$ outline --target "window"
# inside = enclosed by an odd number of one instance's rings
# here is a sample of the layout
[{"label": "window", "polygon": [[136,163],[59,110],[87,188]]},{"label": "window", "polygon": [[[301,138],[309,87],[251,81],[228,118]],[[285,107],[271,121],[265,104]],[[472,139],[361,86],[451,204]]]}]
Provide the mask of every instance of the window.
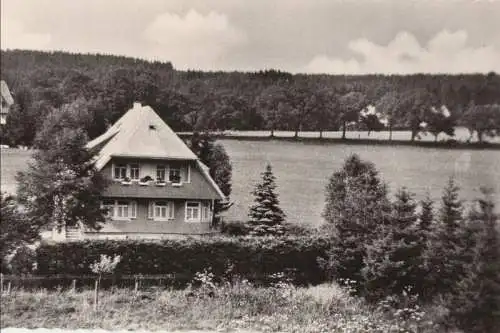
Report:
[{"label": "window", "polygon": [[206,221],[210,221],[211,217],[210,215],[211,215],[210,203],[209,202],[205,202],[203,205],[202,216],[202,220],[206,222]]},{"label": "window", "polygon": [[129,205],[128,201],[117,201],[117,203],[115,207],[115,218],[129,218]]},{"label": "window", "polygon": [[149,203],[148,214],[148,218],[153,220],[160,221],[170,220],[175,218],[174,207],[174,202],[170,201],[153,201]]},{"label": "window", "polygon": [[133,180],[139,180],[140,178],[140,168],[139,164],[131,164],[130,167],[130,178]]},{"label": "window", "polygon": [[169,173],[169,181],[173,183],[180,183],[181,181],[181,175],[180,168],[178,167],[171,167]]},{"label": "window", "polygon": [[107,209],[106,217],[119,220],[122,219],[126,220],[132,218],[137,218],[137,201],[111,200],[102,200],[102,208]]},{"label": "window", "polygon": [[121,180],[126,178],[127,174],[127,165],[125,164],[116,164],[114,168],[114,179]]},{"label": "window", "polygon": [[167,202],[159,201],[161,202],[155,202],[155,210],[154,217],[158,219],[166,219],[168,215],[167,210],[168,212],[168,206]]},{"label": "window", "polygon": [[200,222],[200,203],[198,202],[186,202],[186,213],[185,218],[186,222]]},{"label": "window", "polygon": [[166,173],[166,169],[165,165],[157,165],[156,172],[156,180],[164,182],[165,181]]}]

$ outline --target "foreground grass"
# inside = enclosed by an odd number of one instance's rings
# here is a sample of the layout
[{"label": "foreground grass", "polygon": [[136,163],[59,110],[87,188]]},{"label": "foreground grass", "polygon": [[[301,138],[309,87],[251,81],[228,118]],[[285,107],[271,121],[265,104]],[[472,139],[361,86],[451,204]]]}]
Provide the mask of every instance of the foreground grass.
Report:
[{"label": "foreground grass", "polygon": [[239,283],[232,286],[219,287],[209,293],[186,290],[162,290],[135,292],[128,290],[101,291],[98,310],[93,309],[93,291],[87,291],[74,293],[66,291],[52,292],[43,291],[29,292],[18,290],[2,296],[1,303],[1,327],[48,328],[64,328],[68,329],[85,328],[144,330],[233,330],[240,329],[264,332],[406,332],[440,332],[437,327],[427,322],[428,318],[422,316],[402,318],[399,311],[392,313],[369,307],[360,300],[350,296],[342,289],[335,285],[324,285],[306,288],[294,288],[290,286],[283,286],[272,288],[257,288],[244,283]]}]

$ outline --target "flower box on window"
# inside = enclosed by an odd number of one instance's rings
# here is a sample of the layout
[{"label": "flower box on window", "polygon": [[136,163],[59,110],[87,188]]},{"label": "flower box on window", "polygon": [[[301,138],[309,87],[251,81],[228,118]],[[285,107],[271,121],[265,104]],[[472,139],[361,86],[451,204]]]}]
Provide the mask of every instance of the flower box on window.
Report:
[{"label": "flower box on window", "polygon": [[164,179],[158,178],[157,179],[155,183],[156,186],[166,186],[166,181]]},{"label": "flower box on window", "polygon": [[125,177],[121,182],[122,185],[131,185],[132,183],[131,179],[129,177]]},{"label": "flower box on window", "polygon": [[139,181],[139,185],[144,186],[148,186],[153,179],[149,176],[146,176],[142,178]]}]

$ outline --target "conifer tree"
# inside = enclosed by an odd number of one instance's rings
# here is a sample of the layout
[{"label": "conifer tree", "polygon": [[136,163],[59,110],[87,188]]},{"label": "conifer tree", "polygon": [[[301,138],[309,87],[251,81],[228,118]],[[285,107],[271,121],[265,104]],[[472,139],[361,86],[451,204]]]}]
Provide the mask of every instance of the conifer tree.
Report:
[{"label": "conifer tree", "polygon": [[436,229],[434,218],[434,203],[427,192],[426,197],[420,201],[420,210],[417,228],[418,242],[422,256],[422,261],[421,266],[422,274],[417,280],[416,285],[418,285],[422,295],[424,298],[428,296],[431,297],[433,296],[428,292],[434,288],[432,279],[429,279],[429,273],[433,272],[434,268],[432,266],[431,258],[429,258],[429,245],[433,240],[433,236]]},{"label": "conifer tree", "polygon": [[256,185],[253,194],[255,197],[255,204],[250,209],[249,215],[250,219],[248,223],[249,229],[249,233],[253,235],[282,235],[284,232],[284,228],[283,223],[285,218],[285,214],[280,207],[277,193],[275,193],[276,188],[275,177],[272,172],[272,168],[270,164],[267,164],[265,172],[262,173],[262,182]]},{"label": "conifer tree", "polygon": [[431,229],[433,222],[434,218],[434,214],[433,207],[434,203],[430,197],[428,193],[425,198],[420,202],[421,210],[420,214],[419,215],[419,229],[424,232],[429,232]]},{"label": "conifer tree", "polygon": [[[387,225],[382,226],[377,238],[367,245],[367,253],[364,261],[365,265],[362,271],[365,279],[365,286],[368,298],[376,300],[389,295],[399,294],[406,290],[415,288],[416,282],[421,274],[422,253],[418,241],[417,224],[418,216],[416,212],[417,205],[412,194],[405,188],[401,188],[396,195],[396,199],[392,204],[392,213]],[[420,290],[412,290],[412,292],[420,293]]]},{"label": "conifer tree", "polygon": [[432,243],[428,250],[428,265],[433,268],[429,273],[430,282],[429,285],[436,289],[432,292],[445,293],[453,292],[457,282],[465,276],[467,268],[463,258],[466,239],[466,227],[463,218],[463,206],[458,194],[459,188],[455,183],[454,179],[450,178],[443,192],[441,200],[441,206],[438,213],[437,224],[432,236]]},{"label": "conifer tree", "polygon": [[355,154],[347,158],[341,170],[334,173],[326,187],[326,201],[323,215],[327,223],[326,228],[330,230],[335,244],[329,254],[329,259],[322,263],[327,270],[338,279],[348,279],[357,281],[358,283],[362,281],[361,271],[366,253],[366,245],[376,238],[379,227],[385,225],[390,214],[390,203],[388,199],[386,186],[380,178],[378,172],[372,163],[361,160],[359,156]]},{"label": "conifer tree", "polygon": [[500,332],[500,233],[498,229],[498,217],[495,213],[494,203],[491,190],[482,189],[483,197],[476,201],[468,216],[468,223],[471,224],[469,234],[474,240],[474,248],[468,249],[474,256],[468,268],[465,278],[458,282],[457,291],[452,297],[449,303],[452,317],[456,318],[459,326],[469,332]]}]

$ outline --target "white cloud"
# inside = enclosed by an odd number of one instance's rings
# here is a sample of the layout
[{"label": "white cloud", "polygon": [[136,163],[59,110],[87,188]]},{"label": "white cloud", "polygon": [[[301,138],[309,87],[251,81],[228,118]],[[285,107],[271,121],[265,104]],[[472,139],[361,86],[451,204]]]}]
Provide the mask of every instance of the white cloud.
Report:
[{"label": "white cloud", "polygon": [[359,39],[353,40],[348,43],[349,50],[363,57],[362,61],[352,58],[347,60],[323,55],[315,56],[302,70],[311,73],[354,74],[379,73],[404,74],[417,73],[462,73],[500,71],[500,50],[492,46],[470,47],[466,44],[468,35],[466,31],[462,30],[451,32],[443,30],[430,39],[425,47],[421,46],[415,37],[411,33],[403,31],[397,34],[394,39],[385,46],[374,43],[366,39]]},{"label": "white cloud", "polygon": [[156,54],[161,54],[163,58],[169,58],[173,63],[174,67],[181,69],[194,68],[214,68],[222,62],[232,48],[244,42],[246,37],[242,32],[232,26],[225,15],[212,11],[205,15],[203,15],[194,10],[190,10],[185,16],[182,16],[168,12],[166,12],[156,17],[149,25],[144,32],[144,38],[153,44],[152,51]]},{"label": "white cloud", "polygon": [[44,33],[37,33],[26,31],[22,23],[16,20],[9,19],[5,17],[2,17],[1,30],[1,49],[35,49],[44,50],[48,49],[48,46],[51,41],[51,35]]}]

